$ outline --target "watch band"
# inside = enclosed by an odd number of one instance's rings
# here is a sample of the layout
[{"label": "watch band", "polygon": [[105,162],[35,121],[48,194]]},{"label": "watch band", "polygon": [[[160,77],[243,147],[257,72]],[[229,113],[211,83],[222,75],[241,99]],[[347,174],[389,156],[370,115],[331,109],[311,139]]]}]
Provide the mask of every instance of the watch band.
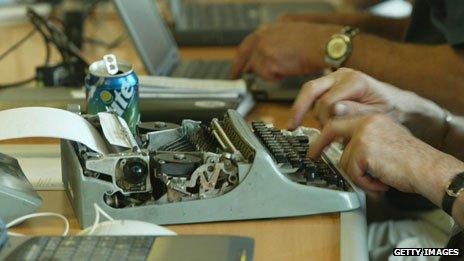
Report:
[{"label": "watch band", "polygon": [[360,31],[360,29],[356,27],[346,26],[342,28],[342,34],[346,34],[351,39],[355,38],[353,37],[356,36]]},{"label": "watch band", "polygon": [[455,201],[459,196],[461,193],[464,194],[464,172],[461,172],[452,179],[448,184],[446,188],[445,193],[442,200],[442,209],[451,216],[452,216],[452,211],[453,205]]}]

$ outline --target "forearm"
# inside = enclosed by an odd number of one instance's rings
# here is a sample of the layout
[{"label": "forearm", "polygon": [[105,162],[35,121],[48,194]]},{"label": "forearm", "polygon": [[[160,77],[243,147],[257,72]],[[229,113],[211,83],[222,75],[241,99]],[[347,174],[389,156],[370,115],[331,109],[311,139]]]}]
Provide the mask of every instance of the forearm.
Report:
[{"label": "forearm", "polygon": [[443,152],[451,155],[464,162],[464,117],[455,116],[451,114],[432,101],[423,98],[411,92],[403,92],[399,97],[395,97],[397,104],[390,114],[402,124],[410,130],[413,135],[437,149]]},{"label": "forearm", "polygon": [[448,46],[444,45],[437,46],[423,45],[416,45],[389,41],[372,35],[360,34],[353,39],[353,52],[351,56],[347,61],[346,66],[366,73],[382,81],[387,82],[403,89],[414,92],[421,96],[434,101],[451,111],[464,113],[464,100],[458,97],[464,97],[464,61],[462,54],[458,53]]},{"label": "forearm", "polygon": [[327,24],[334,24],[346,26],[351,26],[360,28],[364,32],[375,34],[393,40],[402,40],[405,31],[409,22],[409,18],[399,19],[377,16],[363,12],[338,12],[336,13],[291,13],[284,16],[282,20],[288,21],[309,22]]},{"label": "forearm", "polygon": [[392,117],[392,118],[397,120],[403,125],[409,129],[414,136],[434,147],[461,159],[464,160],[464,159],[453,153],[445,148],[444,139],[448,130],[446,122],[447,112],[435,103],[409,91],[403,91],[392,98],[394,107],[389,113]]}]

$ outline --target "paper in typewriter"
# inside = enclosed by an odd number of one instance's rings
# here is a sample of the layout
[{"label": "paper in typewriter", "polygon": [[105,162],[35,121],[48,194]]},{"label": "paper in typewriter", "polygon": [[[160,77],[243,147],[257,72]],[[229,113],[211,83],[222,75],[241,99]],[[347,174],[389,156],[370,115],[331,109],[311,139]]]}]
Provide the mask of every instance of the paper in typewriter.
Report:
[{"label": "paper in typewriter", "polygon": [[107,154],[108,150],[106,143],[98,131],[86,120],[82,117],[74,113],[65,110],[43,107],[26,107],[0,111],[0,121],[3,125],[0,129],[0,140],[8,140],[20,138],[43,137],[48,138],[57,138],[75,141],[85,145],[98,153]]},{"label": "paper in typewriter", "polygon": [[130,130],[126,122],[122,118],[111,113],[105,112],[100,112],[98,114],[103,132],[106,139],[110,144],[127,148],[132,148],[133,144],[137,144],[134,138],[131,134]]}]

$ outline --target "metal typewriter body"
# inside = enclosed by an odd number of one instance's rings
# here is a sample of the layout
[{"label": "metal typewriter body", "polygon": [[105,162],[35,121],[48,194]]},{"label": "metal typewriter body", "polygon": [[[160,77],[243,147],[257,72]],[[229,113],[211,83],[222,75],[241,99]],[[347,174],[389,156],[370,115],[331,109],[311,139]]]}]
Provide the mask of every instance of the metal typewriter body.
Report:
[{"label": "metal typewriter body", "polygon": [[[342,152],[333,146],[328,149],[321,160],[313,161],[306,156],[306,151],[319,132],[314,129],[302,127],[292,132],[277,129],[263,123],[254,123],[251,129],[237,112],[229,110],[223,119],[214,119],[208,124],[185,119],[180,126],[168,123],[142,123],[139,127],[138,139],[142,150],[122,150],[118,148],[116,153],[105,155],[96,154],[80,143],[63,140],[61,144],[63,182],[82,228],[92,225],[95,216],[93,204],[97,203],[103,210],[116,219],[133,219],[162,224],[173,224],[300,216],[323,213],[352,211],[362,207],[362,197],[358,189],[335,167]],[[98,122],[89,121],[98,127]]]}]

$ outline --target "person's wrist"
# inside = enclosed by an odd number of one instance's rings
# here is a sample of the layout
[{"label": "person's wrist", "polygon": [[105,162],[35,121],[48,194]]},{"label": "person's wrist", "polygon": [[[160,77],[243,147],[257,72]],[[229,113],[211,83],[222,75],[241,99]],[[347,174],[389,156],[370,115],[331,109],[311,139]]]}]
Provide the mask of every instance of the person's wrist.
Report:
[{"label": "person's wrist", "polygon": [[395,104],[394,105],[395,109],[399,111],[400,119],[399,117],[400,122],[405,123],[409,121],[413,121],[417,118],[422,118],[425,116],[437,122],[441,121],[443,115],[440,107],[434,103],[421,97],[415,93],[408,91],[400,90],[398,94],[394,96],[395,100]]},{"label": "person's wrist", "polygon": [[[313,61],[314,65],[318,68],[323,69],[329,67],[325,61],[325,52],[326,46],[331,37],[335,34],[340,33],[344,26],[337,25],[317,24],[310,24],[318,29],[314,30],[314,29],[309,30],[309,35],[316,44],[316,48],[310,48],[308,54],[310,61]],[[311,37],[312,33],[314,37]]]},{"label": "person's wrist", "polygon": [[440,148],[443,142],[446,131],[446,111],[432,101],[425,99],[412,92],[406,91],[402,91],[397,97],[394,106],[394,113],[393,113],[398,121],[409,129],[415,136],[436,148]]},{"label": "person's wrist", "polygon": [[436,150],[435,150],[427,155],[429,159],[426,164],[423,164],[423,168],[417,168],[422,171],[417,172],[413,181],[413,185],[416,193],[420,194],[426,197],[439,207],[441,207],[442,200],[449,182],[454,177],[458,174],[464,171],[464,163],[457,159],[449,155]]}]

